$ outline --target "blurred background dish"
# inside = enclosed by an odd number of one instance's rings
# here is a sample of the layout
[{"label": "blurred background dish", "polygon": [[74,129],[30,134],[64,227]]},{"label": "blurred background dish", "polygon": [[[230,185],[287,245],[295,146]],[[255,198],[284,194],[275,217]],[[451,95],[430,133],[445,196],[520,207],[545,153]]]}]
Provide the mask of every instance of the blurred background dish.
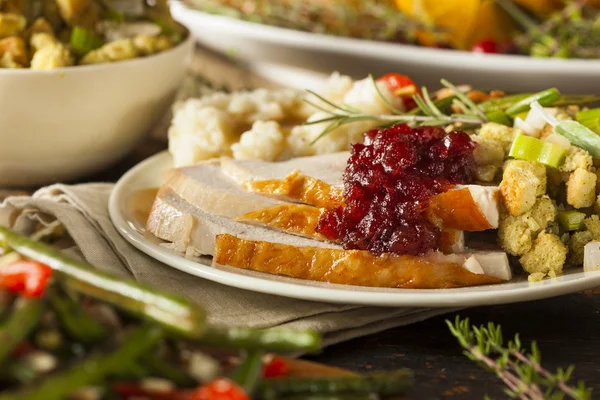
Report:
[{"label": "blurred background dish", "polygon": [[48,70],[10,69],[0,69],[0,153],[0,185],[20,186],[35,185],[59,181],[71,180],[102,169],[126,155],[153,125],[168,109],[184,77],[188,59],[192,53],[195,40],[189,35],[182,43],[172,49],[147,57],[106,64],[70,67]]},{"label": "blurred background dish", "polygon": [[[600,82],[597,78],[600,72],[600,60],[550,57],[530,57],[514,54],[487,54],[480,52],[456,51],[443,48],[423,47],[402,43],[360,39],[298,30],[251,22],[235,17],[219,15],[199,11],[179,1],[175,1],[170,5],[174,18],[189,28],[203,46],[243,62],[252,70],[276,82],[299,88],[317,88],[332,70],[358,77],[368,74],[380,75],[392,71],[397,71],[411,76],[418,82],[431,87],[439,86],[439,78],[443,77],[456,82],[468,81],[478,87],[502,87],[509,91],[535,91],[542,87],[557,86],[563,93],[580,93],[600,90]],[[477,12],[477,20],[498,22],[498,17],[481,16],[481,6]],[[472,44],[464,38],[451,39],[458,45],[465,47]],[[431,17],[442,20],[451,19],[447,12],[439,9],[439,15]],[[488,35],[493,35],[498,29],[490,29],[490,23]],[[539,8],[548,2],[540,2]]]}]

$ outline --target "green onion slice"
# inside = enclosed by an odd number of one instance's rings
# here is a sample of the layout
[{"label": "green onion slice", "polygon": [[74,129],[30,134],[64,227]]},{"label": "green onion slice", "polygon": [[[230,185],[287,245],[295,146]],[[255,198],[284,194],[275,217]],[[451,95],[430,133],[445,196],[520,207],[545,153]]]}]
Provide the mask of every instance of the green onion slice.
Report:
[{"label": "green onion slice", "polygon": [[576,231],[582,229],[584,219],[586,218],[586,214],[575,210],[567,210],[565,211],[559,211],[557,219],[563,228],[569,231]]},{"label": "green onion slice", "polygon": [[580,123],[587,127],[591,130],[600,135],[600,108],[596,108],[592,109],[578,112],[576,116],[576,120]]},{"label": "green onion slice", "polygon": [[75,25],[71,33],[70,44],[73,51],[78,55],[82,56],[100,47],[104,44],[103,40],[94,33],[84,28]]},{"label": "green onion slice", "polygon": [[534,94],[522,99],[506,109],[506,113],[511,117],[525,111],[529,111],[531,103],[536,102],[543,106],[551,106],[561,98],[560,92],[556,88],[552,88]]},{"label": "green onion slice", "polygon": [[511,157],[524,160],[538,162],[551,167],[556,168],[562,164],[566,155],[566,149],[554,143],[546,142],[530,136],[519,134],[515,139],[510,150],[509,155]]}]

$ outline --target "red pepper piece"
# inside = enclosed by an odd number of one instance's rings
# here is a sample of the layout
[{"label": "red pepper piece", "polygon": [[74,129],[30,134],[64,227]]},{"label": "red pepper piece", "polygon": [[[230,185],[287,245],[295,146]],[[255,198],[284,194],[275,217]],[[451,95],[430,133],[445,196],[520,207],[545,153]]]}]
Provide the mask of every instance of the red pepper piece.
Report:
[{"label": "red pepper piece", "polygon": [[402,97],[405,108],[407,111],[417,106],[412,97],[417,94],[421,93],[420,89],[410,77],[397,73],[389,73],[377,79],[377,82],[384,82],[392,94],[396,96]]},{"label": "red pepper piece", "polygon": [[275,356],[272,360],[265,365],[263,371],[263,378],[274,378],[288,376],[290,373],[290,367],[286,360],[280,357]]},{"label": "red pepper piece", "polygon": [[487,40],[482,40],[474,44],[471,48],[471,52],[479,53],[496,54],[501,52],[500,47],[496,41],[492,39],[485,39]]},{"label": "red pepper piece", "polygon": [[224,378],[220,378],[198,388],[192,395],[192,400],[250,400],[250,398],[244,391],[244,390],[235,383],[228,379]]},{"label": "red pepper piece", "polygon": [[52,275],[52,270],[48,265],[33,261],[19,261],[12,264],[0,267],[0,287],[15,293],[19,293],[27,297],[38,297],[42,296]]}]

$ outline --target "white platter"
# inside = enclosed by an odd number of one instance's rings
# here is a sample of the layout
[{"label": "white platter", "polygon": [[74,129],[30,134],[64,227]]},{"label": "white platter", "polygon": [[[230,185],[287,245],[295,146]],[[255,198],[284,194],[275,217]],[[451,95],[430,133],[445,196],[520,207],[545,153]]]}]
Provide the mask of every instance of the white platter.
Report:
[{"label": "white platter", "polygon": [[335,70],[361,79],[369,74],[379,75],[389,72],[398,72],[408,74],[419,84],[437,88],[442,77],[456,83],[468,83],[480,88],[501,89],[508,91],[537,91],[551,87],[556,87],[565,93],[587,94],[600,92],[600,60],[566,59],[546,59],[512,55],[489,55],[339,37],[304,32],[253,23],[227,17],[212,15],[188,8],[179,1],[172,1],[171,9],[175,18],[188,27],[201,45],[245,62],[249,67],[267,78],[287,86],[303,89],[318,89],[326,77]]},{"label": "white platter", "polygon": [[109,209],[112,221],[121,234],[132,244],[143,252],[156,259],[184,272],[219,283],[243,289],[294,298],[335,303],[380,306],[449,307],[500,304],[540,299],[593,288],[600,286],[600,272],[586,273],[579,269],[570,271],[560,278],[534,283],[530,283],[523,279],[502,284],[476,287],[452,289],[398,289],[362,287],[307,281],[231,268],[217,269],[210,266],[210,260],[192,260],[159,246],[160,240],[144,232],[144,221],[139,221],[139,214],[133,212],[130,203],[133,195],[143,189],[159,187],[162,173],[171,167],[172,161],[170,154],[163,152],[152,157],[139,164],[123,176],[116,185],[111,195]]}]

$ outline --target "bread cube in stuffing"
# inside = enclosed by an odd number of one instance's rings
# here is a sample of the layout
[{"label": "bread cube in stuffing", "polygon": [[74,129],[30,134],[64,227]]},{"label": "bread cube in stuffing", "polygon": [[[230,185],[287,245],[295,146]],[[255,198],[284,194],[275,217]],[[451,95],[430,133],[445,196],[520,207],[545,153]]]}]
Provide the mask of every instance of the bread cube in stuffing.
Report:
[{"label": "bread cube in stuffing", "polygon": [[545,167],[539,163],[520,160],[510,160],[505,163],[502,181],[500,185],[500,190],[505,207],[511,215],[520,215],[532,208],[535,203],[537,197],[545,194],[547,180]]},{"label": "bread cube in stuffing", "polygon": [[567,203],[576,208],[581,208],[593,206],[595,199],[597,177],[595,173],[589,171],[582,168],[577,168],[570,176],[566,185]]},{"label": "bread cube in stuffing", "polygon": [[593,165],[593,160],[591,155],[586,151],[576,146],[571,146],[567,153],[564,163],[559,167],[559,170],[565,172],[570,172],[574,171],[579,168],[586,170],[590,170]]},{"label": "bread cube in stuffing", "polygon": [[542,273],[547,274],[552,272],[558,275],[562,272],[563,267],[566,260],[568,250],[566,245],[561,241],[559,237],[553,234],[541,232],[534,241],[531,249],[520,258],[520,262],[524,270],[529,273]]},{"label": "bread cube in stuffing", "polygon": [[487,140],[496,142],[501,145],[505,152],[508,153],[512,145],[513,140],[518,132],[518,130],[512,128],[501,124],[491,122],[483,125],[482,126],[478,134],[479,138]]}]

